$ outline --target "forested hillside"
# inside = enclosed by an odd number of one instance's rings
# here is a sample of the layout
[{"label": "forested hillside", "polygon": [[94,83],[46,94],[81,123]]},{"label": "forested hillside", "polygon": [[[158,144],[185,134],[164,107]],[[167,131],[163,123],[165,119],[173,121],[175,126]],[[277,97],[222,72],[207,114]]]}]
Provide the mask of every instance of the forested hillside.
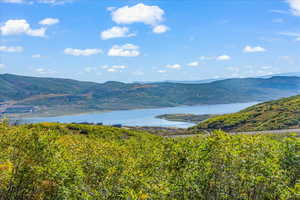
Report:
[{"label": "forested hillside", "polygon": [[300,95],[291,97],[273,101],[260,104],[253,106],[241,111],[236,113],[217,116],[209,119],[201,123],[192,129],[199,130],[203,129],[207,130],[220,129],[228,131],[245,131],[274,130],[285,129],[300,128]]},{"label": "forested hillside", "polygon": [[155,83],[143,84],[133,83],[129,84],[118,82],[107,82],[102,84],[98,83],[82,82],[66,79],[38,78],[19,76],[8,74],[4,74],[0,76],[0,102],[8,101],[14,105],[35,106],[41,110],[46,110],[53,109],[60,110],[65,109],[72,110],[72,109],[88,111],[97,110],[112,110],[144,108],[163,107],[168,107],[184,105],[209,104],[229,103],[259,101],[264,101],[297,94],[300,90],[300,77],[275,77],[266,79],[258,78],[236,79],[231,79],[202,84],[161,83]]},{"label": "forested hillside", "polygon": [[0,123],[0,199],[6,200],[19,199],[33,200],[44,199],[54,200],[61,199],[109,200],[116,199],[133,200],[160,199],[219,200],[223,199],[258,200],[272,200],[277,199],[288,200],[296,200],[299,196],[299,138],[292,136],[286,137],[267,135],[245,135],[231,136],[221,132],[216,132],[208,137],[202,136],[187,138],[172,139],[151,135],[145,132],[139,132],[109,127],[67,124],[51,124],[47,123],[34,125],[9,126],[5,123]]}]

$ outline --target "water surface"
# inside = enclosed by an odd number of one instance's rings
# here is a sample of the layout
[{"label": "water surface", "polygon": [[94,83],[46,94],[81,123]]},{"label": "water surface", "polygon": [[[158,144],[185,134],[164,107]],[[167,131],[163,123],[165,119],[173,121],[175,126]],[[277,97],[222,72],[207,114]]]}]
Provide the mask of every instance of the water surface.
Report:
[{"label": "water surface", "polygon": [[33,123],[40,122],[59,122],[63,123],[82,122],[97,123],[101,122],[106,125],[121,124],[127,126],[151,126],[172,127],[185,128],[190,127],[194,125],[193,123],[181,122],[174,122],[156,118],[156,116],[164,114],[224,114],[229,113],[236,112],[253,105],[257,104],[259,102],[253,102],[249,103],[242,103],[226,104],[208,105],[188,106],[184,106],[168,108],[147,109],[131,110],[116,111],[100,113],[91,113],[85,114],[64,116],[52,117],[31,118],[26,120]]}]

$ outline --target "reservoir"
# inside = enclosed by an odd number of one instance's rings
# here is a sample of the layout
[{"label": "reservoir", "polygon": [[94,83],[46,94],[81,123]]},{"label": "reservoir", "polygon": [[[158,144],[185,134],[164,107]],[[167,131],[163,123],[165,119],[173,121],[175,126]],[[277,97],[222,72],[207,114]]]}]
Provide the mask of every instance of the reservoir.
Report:
[{"label": "reservoir", "polygon": [[225,104],[207,105],[189,106],[185,106],[166,108],[147,109],[131,110],[126,110],[106,112],[96,113],[91,113],[75,115],[63,116],[52,117],[30,118],[24,120],[28,121],[32,123],[45,122],[56,122],[67,123],[78,122],[101,123],[108,125],[121,124],[124,126],[153,126],[168,127],[187,128],[196,125],[192,123],[182,122],[174,122],[156,118],[156,116],[166,114],[223,114],[236,112],[258,103],[259,102],[252,102],[250,103],[243,103]]}]

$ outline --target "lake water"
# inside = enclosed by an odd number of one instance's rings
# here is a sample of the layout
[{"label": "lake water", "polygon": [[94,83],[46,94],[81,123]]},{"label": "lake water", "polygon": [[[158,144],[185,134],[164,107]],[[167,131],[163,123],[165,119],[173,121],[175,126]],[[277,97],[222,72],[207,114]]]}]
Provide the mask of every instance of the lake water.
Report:
[{"label": "lake water", "polygon": [[195,124],[183,122],[173,122],[161,119],[156,118],[156,116],[164,114],[224,114],[229,113],[236,112],[253,105],[257,104],[259,102],[254,102],[250,103],[242,103],[226,104],[208,105],[190,106],[186,106],[167,108],[148,109],[132,110],[116,111],[100,113],[94,113],[75,115],[65,116],[51,117],[35,118],[25,119],[32,123],[43,122],[59,122],[63,123],[82,122],[97,123],[101,122],[105,125],[121,124],[127,126],[151,126],[170,127],[185,128],[193,126]]}]

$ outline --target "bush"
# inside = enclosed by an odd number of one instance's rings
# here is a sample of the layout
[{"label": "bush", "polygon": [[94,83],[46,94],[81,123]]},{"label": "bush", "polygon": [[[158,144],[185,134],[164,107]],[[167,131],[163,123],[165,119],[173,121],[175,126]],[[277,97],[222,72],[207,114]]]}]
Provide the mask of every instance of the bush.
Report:
[{"label": "bush", "polygon": [[272,135],[240,135],[234,136],[218,131],[209,137],[201,136],[189,138],[169,139],[156,136],[143,132],[100,126],[46,123],[33,125],[10,126],[6,123],[0,123],[0,199],[7,200],[68,199],[100,199],[177,199],[218,200],[227,199],[252,200],[297,199],[299,194],[299,138],[292,136],[285,138]]}]

